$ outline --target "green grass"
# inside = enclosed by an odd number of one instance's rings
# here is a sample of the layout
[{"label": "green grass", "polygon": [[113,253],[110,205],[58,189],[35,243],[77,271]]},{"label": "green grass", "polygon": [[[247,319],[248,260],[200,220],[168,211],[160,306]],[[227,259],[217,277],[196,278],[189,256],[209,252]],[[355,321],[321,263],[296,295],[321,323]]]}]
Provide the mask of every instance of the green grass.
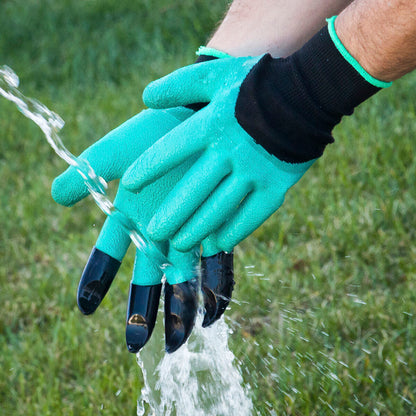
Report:
[{"label": "green grass", "polygon": [[[416,413],[415,311],[416,297],[415,198],[416,162],[413,157],[416,116],[413,100],[416,76],[411,74],[360,107],[353,116],[336,129],[336,142],[287,197],[284,207],[236,250],[237,302],[228,313],[234,330],[229,344],[241,362],[246,381],[251,385],[256,410],[263,415],[274,409],[277,415],[407,415]],[[3,307],[0,322],[0,407],[2,415],[133,415],[141,383],[135,357],[127,353],[124,341],[124,317],[132,257],[125,260],[115,285],[97,313],[88,319],[79,313],[74,300],[78,279],[104,218],[89,199],[71,210],[55,205],[50,196],[51,181],[65,167],[47,145],[38,129],[4,100],[0,98],[0,212],[0,303]],[[8,64],[20,75],[23,92],[44,102],[68,121],[63,133],[66,145],[75,154],[139,110],[141,89],[151,80],[194,60],[194,50],[206,39],[225,9],[226,1],[185,0],[181,2],[109,0],[36,1],[6,0],[0,6],[0,64]]]}]

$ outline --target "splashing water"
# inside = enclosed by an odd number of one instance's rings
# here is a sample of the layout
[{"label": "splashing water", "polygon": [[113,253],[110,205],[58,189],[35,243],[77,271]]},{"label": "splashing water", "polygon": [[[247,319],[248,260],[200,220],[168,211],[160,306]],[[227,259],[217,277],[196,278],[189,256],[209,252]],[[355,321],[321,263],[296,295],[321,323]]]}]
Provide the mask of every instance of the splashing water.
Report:
[{"label": "splashing water", "polygon": [[[209,328],[202,329],[203,314],[201,309],[193,332],[188,342],[173,354],[164,354],[162,317],[158,318],[154,333],[146,347],[137,356],[138,364],[142,371],[144,384],[137,408],[137,416],[150,415],[183,416],[218,415],[229,416],[233,415],[248,416],[252,413],[252,404],[248,387],[243,387],[243,381],[240,369],[234,355],[228,347],[228,337],[231,332],[223,318]],[[103,178],[98,176],[86,160],[74,156],[67,150],[58,134],[64,125],[62,118],[38,101],[26,97],[18,90],[19,78],[9,67],[3,65],[0,69],[0,94],[15,104],[22,113],[37,124],[43,132],[49,144],[59,156],[78,171],[95,202],[104,213],[117,219],[129,235],[136,246],[164,269],[169,266],[168,260],[152,243],[147,241],[129,218],[112,204],[106,194],[107,184]]]},{"label": "splashing water", "polygon": [[[137,356],[138,363],[141,368],[145,385],[142,390],[137,409],[137,415],[194,416],[217,415],[229,416],[237,414],[243,416],[251,416],[253,408],[249,387],[243,387],[243,381],[240,368],[234,355],[228,347],[228,337],[232,332],[225,322],[223,317],[209,328],[202,328],[203,313],[201,309],[194,330],[188,342],[173,354],[164,354],[162,340],[163,327],[159,325],[156,329],[156,336],[153,336],[148,347],[143,349]],[[162,322],[161,315],[157,321]]]}]

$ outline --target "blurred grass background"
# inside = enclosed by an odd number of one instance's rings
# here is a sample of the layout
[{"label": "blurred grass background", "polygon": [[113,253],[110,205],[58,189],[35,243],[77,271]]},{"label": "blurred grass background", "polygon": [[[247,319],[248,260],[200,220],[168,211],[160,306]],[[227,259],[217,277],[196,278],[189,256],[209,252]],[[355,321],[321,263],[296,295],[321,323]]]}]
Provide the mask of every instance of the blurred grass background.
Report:
[{"label": "blurred grass background", "polygon": [[[415,196],[416,164],[414,154],[416,74],[411,74],[370,100],[337,128],[335,143],[288,196],[283,208],[236,250],[236,300],[227,316],[234,329],[230,345],[240,361],[245,380],[251,385],[256,414],[301,415],[407,415],[416,413],[415,312],[416,289]],[[0,98],[0,257],[0,372],[0,414],[5,415],[134,415],[141,383],[135,357],[125,351],[124,320],[132,257],[127,257],[109,296],[94,316],[86,318],[77,311],[75,295],[79,277],[104,218],[89,199],[69,210],[56,205],[49,196],[52,179],[66,167],[47,145],[37,127],[22,116],[9,102]],[[86,0],[3,0],[0,5],[0,65],[7,64],[19,74],[24,95],[36,97],[63,117],[67,123],[63,135],[66,146],[76,154],[142,108],[140,93],[148,82],[194,60],[194,50],[206,40],[225,10],[227,1],[206,2],[201,0],[166,1]]]}]

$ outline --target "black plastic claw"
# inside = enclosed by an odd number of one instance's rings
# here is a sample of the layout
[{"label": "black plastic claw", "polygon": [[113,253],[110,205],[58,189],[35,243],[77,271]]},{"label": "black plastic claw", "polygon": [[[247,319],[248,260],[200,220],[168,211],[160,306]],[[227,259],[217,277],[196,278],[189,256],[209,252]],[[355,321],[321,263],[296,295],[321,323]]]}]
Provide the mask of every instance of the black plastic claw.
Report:
[{"label": "black plastic claw", "polygon": [[171,353],[175,351],[186,342],[193,328],[195,321],[198,305],[197,279],[192,279],[194,280],[172,285],[165,283],[165,329],[166,343],[165,347],[167,352]]},{"label": "black plastic claw", "polygon": [[77,299],[78,306],[81,312],[86,315],[93,314],[105,296],[120,266],[121,262],[105,253],[94,247],[82,274],[78,288]]},{"label": "black plastic claw", "polygon": [[205,309],[205,314],[202,326],[207,327],[219,319],[224,312],[230,302],[234,284],[233,259],[233,253],[220,252],[220,253],[207,257],[201,257],[201,286]]},{"label": "black plastic claw", "polygon": [[142,286],[131,284],[130,289],[126,322],[126,340],[128,351],[132,353],[137,353],[146,343],[150,338],[155,325],[157,314],[162,284],[160,284],[149,286]]}]

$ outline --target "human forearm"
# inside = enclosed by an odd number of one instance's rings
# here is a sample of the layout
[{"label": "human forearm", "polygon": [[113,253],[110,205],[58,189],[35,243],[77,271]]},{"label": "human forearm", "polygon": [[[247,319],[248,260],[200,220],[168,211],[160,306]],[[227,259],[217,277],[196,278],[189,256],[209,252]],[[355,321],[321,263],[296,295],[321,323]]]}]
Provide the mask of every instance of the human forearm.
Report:
[{"label": "human forearm", "polygon": [[351,0],[247,0],[235,0],[232,4],[222,23],[209,42],[208,46],[228,53],[234,56],[245,56],[249,55],[256,56],[267,52],[276,57],[284,57],[296,51],[320,29],[325,25],[325,18],[337,14],[349,4]]},{"label": "human forearm", "polygon": [[256,0],[234,0],[223,21],[207,45],[235,56],[259,55],[265,53],[282,57],[289,55],[297,50],[325,24],[325,18],[338,14],[335,24],[336,31],[341,41],[352,56],[373,76],[381,80],[390,81],[399,78],[416,67],[416,3],[412,0],[354,0],[322,0],[318,2],[309,0]]},{"label": "human forearm", "polygon": [[391,81],[397,79],[416,68],[416,2],[412,0],[356,0],[341,12],[335,22],[336,31],[341,41],[349,52],[361,65],[366,71],[376,78],[386,81]]}]

